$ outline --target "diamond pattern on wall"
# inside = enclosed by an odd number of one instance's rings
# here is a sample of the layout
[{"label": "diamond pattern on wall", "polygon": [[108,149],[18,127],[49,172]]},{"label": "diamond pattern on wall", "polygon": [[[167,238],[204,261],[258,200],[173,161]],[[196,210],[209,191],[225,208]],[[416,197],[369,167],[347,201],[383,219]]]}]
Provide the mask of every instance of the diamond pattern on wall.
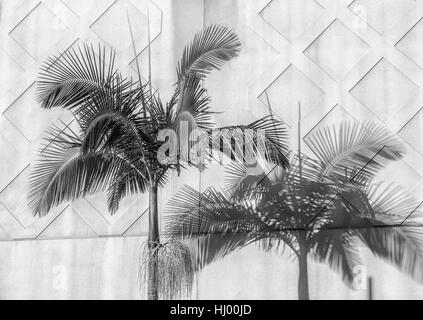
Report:
[{"label": "diamond pattern on wall", "polygon": [[142,215],[125,231],[123,235],[126,236],[131,236],[143,234],[147,235],[148,233],[148,209],[146,209]]},{"label": "diamond pattern on wall", "polygon": [[316,124],[314,126],[310,131],[303,136],[303,140],[306,145],[312,150],[313,150],[312,146],[310,142],[310,136],[315,132],[327,126],[332,126],[335,124],[339,124],[343,122],[353,122],[357,121],[349,112],[345,110],[345,108],[338,104],[337,104]]},{"label": "diamond pattern on wall", "polygon": [[0,177],[1,175],[0,184],[0,188],[6,187],[6,186],[19,172],[25,168],[29,161],[27,158],[26,160],[24,156],[21,152],[19,146],[18,146],[7,139],[0,132],[0,148],[2,157],[0,163]]},{"label": "diamond pattern on wall", "polygon": [[[8,34],[14,39],[35,59],[37,60],[45,57],[45,53],[55,46],[58,42],[62,40],[67,27],[56,15],[41,2]],[[33,30],[35,25],[38,30]]]},{"label": "diamond pattern on wall", "polygon": [[294,125],[297,120],[298,103],[300,102],[303,114],[306,115],[312,108],[324,96],[324,91],[293,65],[291,65],[259,96],[259,100],[268,107],[270,107],[275,114],[279,116],[281,120],[285,122],[289,125]]},{"label": "diamond pattern on wall", "polygon": [[95,16],[101,13],[115,1],[113,0],[104,0],[100,1],[96,0],[61,0],[66,6],[70,8],[73,12],[79,16],[84,16],[88,15]]},{"label": "diamond pattern on wall", "polygon": [[403,138],[406,142],[418,152],[423,156],[423,141],[421,138],[423,135],[423,108],[416,113],[398,133],[399,136]]},{"label": "diamond pattern on wall", "polygon": [[[337,80],[341,80],[367,52],[369,47],[363,40],[356,35],[347,27],[343,23],[336,19],[326,29],[304,52],[304,54],[332,77]],[[334,54],[334,52],[342,52],[342,54]]]},{"label": "diamond pattern on wall", "polygon": [[410,80],[397,68],[385,59],[381,59],[355,86],[350,92],[355,98],[381,119],[386,121],[402,108],[412,97],[416,95],[419,87]]},{"label": "diamond pattern on wall", "polygon": [[[245,32],[243,43],[242,54],[234,61],[234,65],[240,66],[233,72],[245,72],[249,77],[241,80],[247,83],[247,80],[256,78],[263,74],[272,62],[276,60],[280,53],[269,43],[252,30],[247,29],[242,31]],[[250,62],[254,60],[254,64]]]},{"label": "diamond pattern on wall", "polygon": [[[85,198],[89,203],[109,224],[113,224],[124,216],[129,215],[130,211],[135,211],[133,214],[137,215],[145,210],[146,201],[144,202],[139,198],[144,198],[144,196],[135,195],[133,196],[128,196],[122,199],[120,203],[118,212],[112,215],[109,213],[107,205],[107,193],[98,193],[91,196],[86,196]],[[140,209],[140,204],[143,203],[142,209]]]},{"label": "diamond pattern on wall", "polygon": [[273,0],[262,10],[260,14],[264,20],[268,22],[271,26],[279,32],[286,38],[291,41],[302,35],[306,30],[310,28],[315,21],[320,17],[324,10],[324,9],[316,0]]},{"label": "diamond pattern on wall", "polygon": [[[52,122],[59,117],[63,110],[59,108],[54,108],[50,110],[42,109],[36,99],[36,85],[34,82],[30,87],[23,92],[7,109],[3,114],[26,138],[31,142],[35,142],[45,131]],[[37,122],[33,120],[37,118]]]},{"label": "diamond pattern on wall", "polygon": [[395,26],[406,12],[414,8],[417,3],[413,0],[355,0],[349,7],[352,11],[356,13],[360,12],[360,17],[362,18],[379,33],[383,34]]},{"label": "diamond pattern on wall", "polygon": [[79,214],[67,207],[64,211],[59,214],[42,232],[38,237],[38,239],[51,239],[65,237],[69,238],[94,237],[98,235],[95,232],[84,220]]},{"label": "diamond pattern on wall", "polygon": [[397,48],[401,51],[408,57],[416,63],[422,67],[423,67],[423,42],[421,41],[423,38],[423,20],[421,19],[410,31],[406,33],[404,37],[396,44],[396,48]]},{"label": "diamond pattern on wall", "polygon": [[[24,72],[24,69],[20,67],[18,63],[11,57],[0,48],[0,69],[4,74],[9,75],[15,75],[20,74]],[[0,77],[0,94],[4,93],[6,88],[8,90],[10,83],[14,81],[8,77]]]},{"label": "diamond pattern on wall", "polygon": [[314,131],[328,125],[338,124],[344,121],[352,122],[357,121],[349,112],[345,110],[345,108],[338,104],[337,104],[304,136],[304,140],[307,144],[307,139],[308,135],[312,134]]},{"label": "diamond pattern on wall", "polygon": [[376,183],[380,182],[383,183],[392,180],[392,177],[395,177],[395,184],[403,187],[407,190],[412,190],[418,183],[422,181],[422,176],[409,164],[403,159],[398,159],[400,160],[390,162],[386,167],[382,168],[376,177],[373,182]]},{"label": "diamond pattern on wall", "polygon": [[121,1],[116,1],[113,5],[108,8],[107,11],[96,20],[90,28],[95,32],[108,44],[118,50],[126,50],[132,46],[131,37],[127,20],[126,9],[128,10],[137,50],[144,48],[139,44],[142,42],[146,42],[147,36],[147,17],[133,5],[129,3],[126,5]]},{"label": "diamond pattern on wall", "polygon": [[[45,218],[34,218],[31,211],[27,206],[27,192],[30,164],[35,155],[35,150],[40,150],[42,138],[47,128],[53,123],[62,127],[68,127],[76,133],[79,129],[70,112],[57,108],[45,111],[36,100],[36,75],[39,70],[39,63],[53,53],[71,48],[77,48],[82,42],[96,45],[103,42],[117,49],[117,62],[123,73],[131,74],[128,66],[133,60],[131,41],[126,16],[126,8],[129,10],[138,52],[146,52],[147,42],[147,12],[149,12],[151,27],[151,41],[155,43],[157,50],[161,46],[160,42],[155,42],[161,33],[162,11],[155,2],[148,0],[74,0],[40,0],[11,0],[2,2],[0,25],[0,30],[4,30],[0,48],[0,68],[2,72],[0,79],[0,111],[0,148],[2,152],[0,171],[0,238],[32,238],[89,237],[101,235],[121,235],[127,231],[132,235],[143,228],[138,224],[146,222],[139,218],[149,205],[143,196],[126,198],[121,204],[121,208],[116,215],[110,216],[107,211],[105,197],[100,195],[93,196],[89,201],[82,199],[86,205],[76,210],[73,205],[68,208],[66,204],[53,209]],[[15,18],[2,16],[6,13],[12,13],[18,10]]]},{"label": "diamond pattern on wall", "polygon": [[38,217],[34,217],[32,211],[27,204],[28,184],[30,167],[28,166],[25,170],[20,173],[7,187],[0,191],[0,201],[25,230],[23,230],[23,235],[34,235],[41,231],[57,215],[66,207],[66,203],[53,208],[48,215],[40,218]]}]

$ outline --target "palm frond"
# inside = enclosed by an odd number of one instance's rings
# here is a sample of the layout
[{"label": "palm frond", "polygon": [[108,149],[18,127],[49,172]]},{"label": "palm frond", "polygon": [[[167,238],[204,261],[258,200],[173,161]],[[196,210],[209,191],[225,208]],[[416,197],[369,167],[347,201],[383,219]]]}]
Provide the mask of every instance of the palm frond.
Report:
[{"label": "palm frond", "polygon": [[118,211],[120,202],[124,197],[137,194],[146,192],[148,188],[148,182],[145,177],[149,176],[148,175],[145,169],[141,170],[143,174],[142,177],[137,171],[141,169],[137,168],[135,171],[133,167],[126,165],[119,167],[114,173],[113,177],[111,177],[109,184],[107,188],[107,197],[108,209],[111,215]]},{"label": "palm frond", "polygon": [[[272,163],[280,165],[285,169],[289,167],[289,159],[288,159],[290,151],[288,145],[288,135],[286,125],[282,122],[276,119],[272,115],[268,115],[251,123],[247,125],[247,128],[255,131],[264,133],[264,141],[263,146],[266,150],[261,150],[261,153],[266,156],[266,160]],[[260,143],[258,145],[260,148]],[[258,151],[260,154],[260,149]]]},{"label": "palm frond", "polygon": [[240,50],[241,44],[237,35],[224,26],[215,25],[211,25],[206,27],[200,32],[195,35],[193,40],[189,45],[184,48],[182,58],[177,67],[178,82],[181,83],[190,73],[195,73],[202,77],[206,76],[211,71],[214,69],[220,70],[224,64],[226,62],[236,57]]},{"label": "palm frond", "polygon": [[101,111],[97,114],[93,114],[90,124],[87,128],[81,146],[83,152],[98,151],[120,150],[123,152],[141,154],[143,149],[152,148],[156,143],[153,136],[148,132],[145,131],[146,127],[143,126],[143,122],[133,118],[129,118],[118,111],[112,110],[110,111]]},{"label": "palm frond", "polygon": [[74,113],[77,120],[82,129],[85,131],[92,121],[92,117],[102,112],[116,111],[127,117],[133,117],[138,114],[141,117],[145,102],[151,102],[149,98],[145,97],[146,93],[146,86],[140,86],[133,88],[119,76],[115,76],[111,81],[109,86],[100,91],[94,91],[89,94],[89,99],[85,100]]},{"label": "palm frond", "polygon": [[35,163],[30,176],[29,194],[28,195],[29,205],[33,210],[34,214],[45,215],[53,207],[65,201],[69,201],[91,193],[106,190],[108,184],[116,171],[121,166],[129,166],[124,159],[112,154],[91,152],[83,154],[80,151],[81,139],[68,129],[52,128],[45,140],[45,145],[40,157]]},{"label": "palm frond", "polygon": [[[157,145],[156,135],[160,128],[166,125],[166,119],[152,119],[150,116],[144,117],[139,106],[146,101],[144,95],[143,88],[129,92],[125,92],[120,89],[109,92],[105,91],[94,96],[75,113],[84,135],[81,144],[81,153],[94,152],[109,152],[122,155],[134,166],[148,167],[148,161],[154,161],[156,156],[155,152]],[[147,169],[147,177],[150,173]]]},{"label": "palm frond", "polygon": [[106,53],[106,48],[99,45],[97,50],[92,46],[85,44],[77,49],[71,48],[55,56],[51,57],[42,65],[37,86],[37,97],[44,108],[63,107],[71,109],[83,102],[94,93],[110,87],[116,72],[114,65],[115,57],[115,53],[111,48]]},{"label": "palm frond", "polygon": [[373,123],[362,124],[357,122],[342,122],[339,126],[325,127],[316,131],[306,138],[306,142],[318,158],[323,163],[322,176],[332,178],[339,178],[344,179],[346,171],[350,171],[354,170],[362,175],[362,178],[368,180],[390,161],[394,161],[400,159],[406,151],[402,142],[396,135],[383,126]]},{"label": "palm frond", "polygon": [[215,113],[211,111],[209,104],[210,98],[206,91],[201,84],[201,78],[196,74],[189,74],[185,80],[182,87],[179,92],[178,105],[176,111],[176,117],[183,113],[187,112],[193,116],[198,127],[202,129],[209,129],[215,126],[212,116]]}]

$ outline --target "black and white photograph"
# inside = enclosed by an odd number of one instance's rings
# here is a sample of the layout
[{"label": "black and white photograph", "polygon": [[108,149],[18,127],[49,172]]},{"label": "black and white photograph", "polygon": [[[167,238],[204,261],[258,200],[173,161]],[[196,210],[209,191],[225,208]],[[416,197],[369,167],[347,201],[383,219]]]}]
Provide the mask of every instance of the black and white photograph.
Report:
[{"label": "black and white photograph", "polygon": [[[177,319],[237,316],[240,320],[256,314],[252,300],[423,300],[423,0],[0,0],[0,300],[172,300],[162,311]],[[228,301],[204,307],[194,301]]]}]

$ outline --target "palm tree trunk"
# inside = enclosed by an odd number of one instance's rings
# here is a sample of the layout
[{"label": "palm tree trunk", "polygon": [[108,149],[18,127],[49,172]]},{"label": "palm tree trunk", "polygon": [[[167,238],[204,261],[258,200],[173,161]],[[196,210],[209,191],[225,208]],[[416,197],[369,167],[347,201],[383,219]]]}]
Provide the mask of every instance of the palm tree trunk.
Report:
[{"label": "palm tree trunk", "polygon": [[148,300],[158,300],[158,248],[160,241],[158,219],[158,197],[157,199],[158,188],[156,183],[154,183],[150,190],[149,197],[149,229],[148,238],[149,254],[150,258],[148,268]]},{"label": "palm tree trunk", "polygon": [[300,254],[298,256],[299,266],[299,270],[298,291],[298,296],[299,300],[309,300],[309,296],[308,277],[308,273],[307,256],[307,252],[300,250]]}]

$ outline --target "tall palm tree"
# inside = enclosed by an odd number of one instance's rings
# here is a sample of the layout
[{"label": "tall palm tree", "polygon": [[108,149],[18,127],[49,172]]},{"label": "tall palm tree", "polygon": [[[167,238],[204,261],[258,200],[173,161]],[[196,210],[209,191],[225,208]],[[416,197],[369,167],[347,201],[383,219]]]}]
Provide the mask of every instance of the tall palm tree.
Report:
[{"label": "tall palm tree", "polygon": [[402,157],[405,151],[399,139],[383,127],[370,123],[364,124],[345,122],[337,126],[325,127],[309,136],[309,146],[316,155],[317,159],[310,158],[300,153],[293,157],[290,168],[280,174],[249,174],[244,164],[234,163],[229,167],[227,184],[221,192],[211,187],[201,194],[186,185],[169,203],[165,234],[170,237],[187,239],[196,238],[202,240],[195,246],[198,263],[196,267],[200,269],[206,265],[252,243],[258,243],[262,249],[282,251],[286,249],[297,259],[299,267],[298,294],[299,299],[309,299],[308,274],[308,257],[327,263],[333,269],[341,273],[343,280],[350,285],[354,283],[354,266],[361,265],[359,243],[364,244],[377,256],[385,259],[418,281],[423,282],[423,230],[415,218],[418,204],[407,192],[391,184],[375,183],[374,177],[385,165]]},{"label": "tall palm tree", "polygon": [[[159,132],[163,129],[177,129],[182,120],[191,123],[190,129],[201,128],[211,133],[220,131],[213,122],[210,100],[202,83],[210,71],[220,69],[224,63],[238,56],[241,45],[237,35],[224,26],[212,25],[197,33],[191,43],[186,46],[177,68],[177,80],[174,94],[165,105],[151,85],[151,81],[143,82],[138,68],[138,81],[124,78],[115,67],[115,52],[100,46],[85,45],[76,50],[72,48],[48,59],[41,69],[36,93],[43,108],[61,107],[71,111],[79,124],[78,130],[54,126],[48,132],[38,160],[33,166],[30,178],[29,203],[36,215],[46,215],[53,206],[101,191],[106,191],[109,212],[113,214],[118,210],[120,201],[127,195],[149,192],[149,226],[147,246],[148,254],[148,299],[171,298],[182,293],[184,279],[188,284],[186,290],[190,289],[190,254],[178,243],[165,243],[160,240],[158,201],[158,191],[167,181],[169,171],[175,169],[179,171],[182,166],[181,162],[164,164],[158,161],[157,152],[163,142],[158,141]],[[264,131],[266,146],[271,149],[269,160],[284,167],[288,165],[285,138],[285,127],[268,116],[247,125],[237,127],[241,132],[247,129]],[[172,261],[177,264],[176,269],[183,272],[178,274],[166,269]],[[172,253],[175,259],[165,260]]]}]

